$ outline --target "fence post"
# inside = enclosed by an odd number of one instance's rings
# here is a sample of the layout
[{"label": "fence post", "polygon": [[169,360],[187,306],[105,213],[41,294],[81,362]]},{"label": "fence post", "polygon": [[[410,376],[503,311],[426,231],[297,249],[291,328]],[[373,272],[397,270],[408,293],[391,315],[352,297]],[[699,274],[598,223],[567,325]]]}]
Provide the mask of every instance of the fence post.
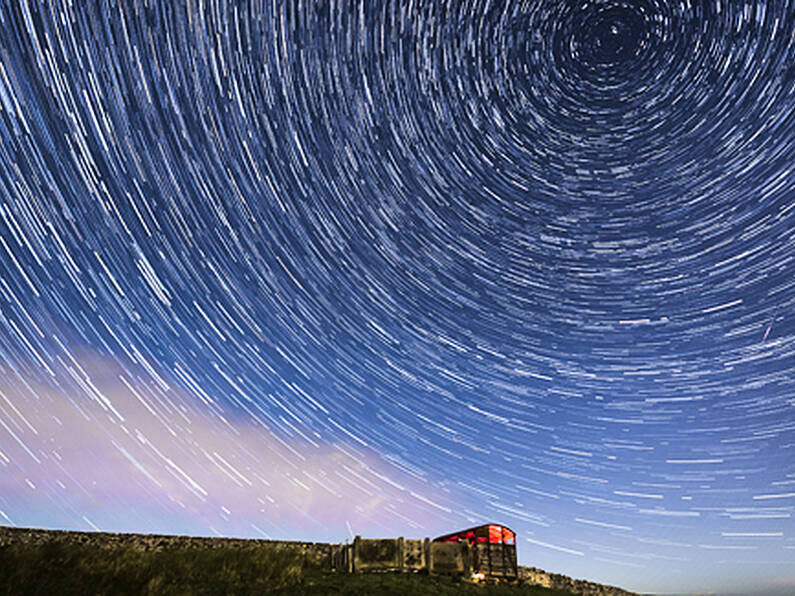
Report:
[{"label": "fence post", "polygon": [[425,557],[425,562],[426,568],[430,574],[433,568],[432,553],[432,549],[430,540],[427,536],[424,540],[423,549],[423,553]]},{"label": "fence post", "polygon": [[398,568],[401,573],[404,569],[405,550],[404,549],[405,546],[404,541],[404,537],[400,536],[398,539],[397,549],[398,553]]},{"label": "fence post", "polygon": [[360,546],[361,536],[357,535],[354,539],[353,546],[352,569],[352,573],[358,573],[360,570],[360,563],[359,559],[360,553]]}]

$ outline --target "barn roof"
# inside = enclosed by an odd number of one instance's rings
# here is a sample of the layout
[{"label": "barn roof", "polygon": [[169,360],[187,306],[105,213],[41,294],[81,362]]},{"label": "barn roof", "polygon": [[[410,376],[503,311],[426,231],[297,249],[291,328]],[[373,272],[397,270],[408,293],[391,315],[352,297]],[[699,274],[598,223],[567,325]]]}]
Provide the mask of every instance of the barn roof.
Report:
[{"label": "barn roof", "polygon": [[515,544],[515,533],[508,528],[500,524],[489,523],[437,537],[432,541],[437,542],[447,542],[468,541],[472,543],[478,542],[501,543]]}]

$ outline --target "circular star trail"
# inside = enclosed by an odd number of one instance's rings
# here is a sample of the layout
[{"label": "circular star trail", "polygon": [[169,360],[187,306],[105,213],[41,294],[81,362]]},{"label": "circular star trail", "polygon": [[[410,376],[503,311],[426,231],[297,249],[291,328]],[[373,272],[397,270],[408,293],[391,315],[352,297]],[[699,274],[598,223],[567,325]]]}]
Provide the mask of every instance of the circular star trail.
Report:
[{"label": "circular star trail", "polygon": [[[108,528],[126,515],[165,529],[175,510],[194,511],[191,529],[297,535],[338,540],[349,532],[451,532],[449,525],[500,519],[519,533],[520,562],[649,590],[753,586],[795,557],[795,323],[795,6],[789,1],[604,0],[224,1],[18,1],[0,8],[0,466],[0,512],[8,524],[83,526],[98,515]],[[80,499],[101,493],[81,456],[62,461],[58,449],[90,452],[99,467],[121,460],[125,471],[105,478],[105,505]],[[281,485],[339,500],[332,520],[319,505],[305,506]],[[240,486],[232,507],[209,469]],[[118,488],[130,484],[141,490],[138,508],[126,503]],[[281,500],[307,515],[287,523],[276,508]],[[217,505],[221,512],[188,506],[186,498]],[[256,453],[265,437],[278,457]]]}]

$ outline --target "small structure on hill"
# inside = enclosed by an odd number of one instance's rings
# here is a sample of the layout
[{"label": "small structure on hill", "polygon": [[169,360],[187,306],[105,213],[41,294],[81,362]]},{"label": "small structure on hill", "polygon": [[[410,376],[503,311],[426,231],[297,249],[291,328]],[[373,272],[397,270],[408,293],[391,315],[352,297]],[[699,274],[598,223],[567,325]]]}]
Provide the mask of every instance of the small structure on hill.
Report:
[{"label": "small structure on hill", "polygon": [[426,571],[431,574],[450,575],[479,579],[515,580],[518,576],[515,533],[507,527],[497,524],[486,524],[438,537],[432,541],[428,538],[422,539],[364,539],[357,535],[352,544],[341,544],[332,546],[331,563],[333,568],[353,573],[387,571]]},{"label": "small structure on hill", "polygon": [[515,533],[507,527],[496,524],[486,524],[435,538],[433,543],[468,543],[471,547],[471,558],[472,572],[487,577],[495,578],[516,579],[518,574]]}]

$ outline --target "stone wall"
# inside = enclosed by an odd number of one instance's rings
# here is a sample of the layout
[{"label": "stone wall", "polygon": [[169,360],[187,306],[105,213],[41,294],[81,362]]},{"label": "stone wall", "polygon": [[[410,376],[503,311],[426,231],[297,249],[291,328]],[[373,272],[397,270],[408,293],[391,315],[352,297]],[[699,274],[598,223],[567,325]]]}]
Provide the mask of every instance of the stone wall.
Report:
[{"label": "stone wall", "polygon": [[549,588],[568,591],[583,596],[639,596],[635,593],[627,591],[620,588],[595,583],[590,581],[573,579],[564,575],[549,573],[537,568],[519,566],[518,570],[520,581]]},{"label": "stone wall", "polygon": [[294,541],[280,541],[257,539],[245,539],[144,534],[111,533],[105,532],[86,532],[16,528],[0,526],[0,547],[16,543],[39,544],[62,542],[73,544],[81,544],[110,549],[120,547],[126,547],[141,551],[154,551],[170,548],[197,549],[238,548],[260,547],[278,549],[286,548],[299,550],[305,555],[308,563],[330,567],[331,544]]}]

